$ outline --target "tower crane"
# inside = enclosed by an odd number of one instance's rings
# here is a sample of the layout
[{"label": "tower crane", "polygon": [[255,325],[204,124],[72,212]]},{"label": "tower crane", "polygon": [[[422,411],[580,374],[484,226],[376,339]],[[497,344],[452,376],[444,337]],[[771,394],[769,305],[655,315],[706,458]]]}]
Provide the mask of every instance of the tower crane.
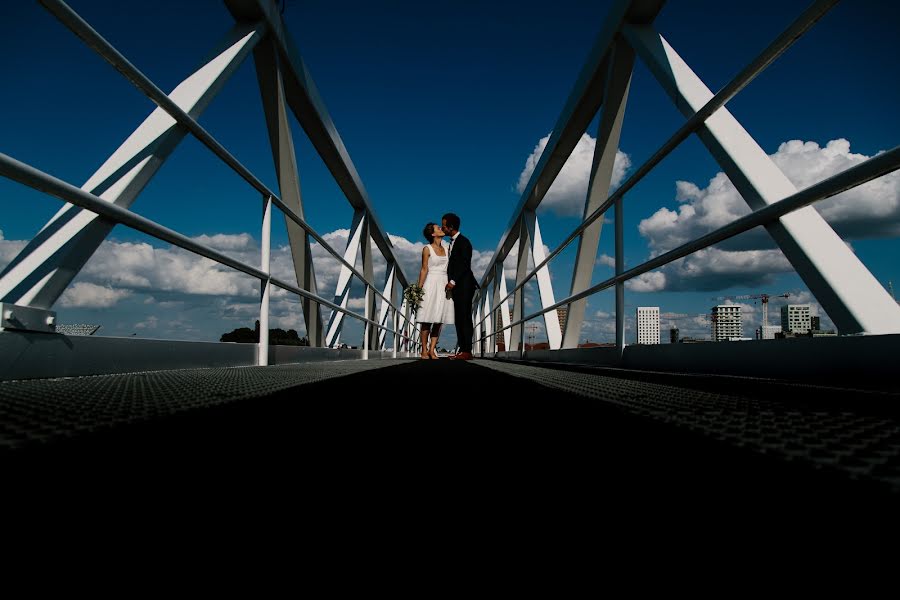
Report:
[{"label": "tower crane", "polygon": [[737,295],[713,297],[712,300],[738,300],[747,299],[760,300],[762,305],[763,321],[763,326],[768,326],[768,303],[770,298],[788,298],[791,293],[785,293],[777,295],[763,293],[761,294]]}]

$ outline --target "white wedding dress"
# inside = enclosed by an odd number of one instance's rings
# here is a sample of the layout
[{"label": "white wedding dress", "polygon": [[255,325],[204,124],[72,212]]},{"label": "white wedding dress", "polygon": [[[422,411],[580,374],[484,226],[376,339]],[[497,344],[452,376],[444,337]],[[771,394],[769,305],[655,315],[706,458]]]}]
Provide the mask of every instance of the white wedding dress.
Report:
[{"label": "white wedding dress", "polygon": [[427,246],[429,254],[428,263],[428,271],[423,286],[424,296],[416,316],[416,322],[421,323],[433,323],[454,324],[454,304],[452,299],[446,298],[445,287],[448,283],[447,268],[449,260],[449,253],[446,247],[442,245],[445,255],[437,256],[434,252],[432,247]]}]

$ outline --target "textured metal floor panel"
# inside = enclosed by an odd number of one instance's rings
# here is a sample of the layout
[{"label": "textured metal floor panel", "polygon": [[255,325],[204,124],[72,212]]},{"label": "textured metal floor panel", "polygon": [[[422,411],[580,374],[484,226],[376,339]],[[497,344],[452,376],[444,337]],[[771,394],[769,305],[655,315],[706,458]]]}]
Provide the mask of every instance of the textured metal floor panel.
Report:
[{"label": "textured metal floor panel", "polygon": [[174,414],[189,410],[214,406],[249,398],[260,397],[304,384],[399,364],[398,360],[353,360],[276,366],[194,369],[56,379],[0,382],[0,450],[9,450]]},{"label": "textured metal floor panel", "polygon": [[[476,365],[503,373],[532,380],[546,386],[617,405],[633,413],[698,432],[718,440],[783,459],[809,461],[818,467],[840,470],[854,478],[871,479],[888,484],[895,492],[900,490],[900,422],[895,411],[873,410],[872,404],[855,397],[837,407],[834,402],[817,402],[813,394],[802,399],[760,398],[758,392],[752,397],[716,393],[684,387],[645,382],[632,379],[489,360],[477,360]],[[878,399],[891,401],[885,394]]]}]

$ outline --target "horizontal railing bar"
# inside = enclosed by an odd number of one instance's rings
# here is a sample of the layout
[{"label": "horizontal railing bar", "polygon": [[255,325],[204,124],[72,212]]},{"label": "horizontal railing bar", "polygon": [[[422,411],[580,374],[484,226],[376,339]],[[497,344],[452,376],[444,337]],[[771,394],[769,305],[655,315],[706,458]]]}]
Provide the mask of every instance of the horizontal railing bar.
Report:
[{"label": "horizontal railing bar", "polygon": [[367,319],[362,315],[351,311],[304,290],[296,286],[272,277],[269,279],[270,283],[285,290],[318,302],[332,309],[364,322],[370,323],[390,333],[397,334],[395,330],[389,328],[381,325],[371,319]]},{"label": "horizontal railing bar", "polygon": [[[321,297],[276,279],[262,271],[197,242],[179,233],[131,211],[120,207],[0,152],[0,175],[104,217],[113,222],[122,224],[239,271],[263,281],[268,280],[282,288],[325,305],[361,320],[367,320],[365,317],[344,309]],[[373,321],[368,320],[380,328],[388,329]]]},{"label": "horizontal railing bar", "polygon": [[900,146],[897,146],[792,195],[780,201],[753,212],[699,238],[652,259],[640,265],[582,291],[500,329],[501,331],[540,316],[561,306],[566,305],[630,279],[759,226],[763,226],[778,219],[782,216],[816,202],[846,191],[896,170],[900,167]]}]

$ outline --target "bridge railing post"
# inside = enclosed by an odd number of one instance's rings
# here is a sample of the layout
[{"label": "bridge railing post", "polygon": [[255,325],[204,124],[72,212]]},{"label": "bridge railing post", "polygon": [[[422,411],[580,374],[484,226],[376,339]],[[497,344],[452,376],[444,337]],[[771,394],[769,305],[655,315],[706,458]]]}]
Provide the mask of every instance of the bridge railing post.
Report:
[{"label": "bridge railing post", "polygon": [[261,257],[260,270],[268,276],[260,282],[261,288],[259,327],[258,358],[257,362],[258,366],[268,366],[269,338],[269,311],[270,277],[271,215],[272,200],[270,196],[263,196],[263,211],[261,235]]}]

